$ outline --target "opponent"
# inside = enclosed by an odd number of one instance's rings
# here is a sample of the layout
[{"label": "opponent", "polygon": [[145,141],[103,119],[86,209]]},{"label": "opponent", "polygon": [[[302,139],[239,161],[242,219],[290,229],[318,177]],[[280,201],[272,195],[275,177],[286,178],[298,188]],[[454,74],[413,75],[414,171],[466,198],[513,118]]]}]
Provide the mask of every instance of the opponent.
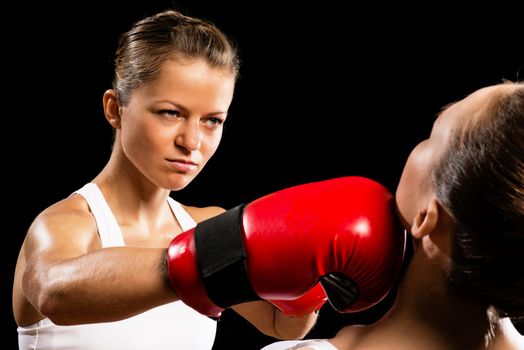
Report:
[{"label": "opponent", "polygon": [[356,350],[364,349],[419,350],[465,349],[472,350],[524,350],[524,337],[517,332],[509,318],[524,319],[524,266],[522,256],[524,249],[524,84],[508,82],[476,90],[464,99],[445,108],[435,122],[429,138],[415,147],[406,163],[396,194],[397,205],[404,225],[410,232],[413,239],[414,253],[400,286],[395,303],[387,315],[375,324],[364,327],[347,326],[332,339],[278,342],[267,346],[264,350],[298,349],[303,350],[321,349]]}]

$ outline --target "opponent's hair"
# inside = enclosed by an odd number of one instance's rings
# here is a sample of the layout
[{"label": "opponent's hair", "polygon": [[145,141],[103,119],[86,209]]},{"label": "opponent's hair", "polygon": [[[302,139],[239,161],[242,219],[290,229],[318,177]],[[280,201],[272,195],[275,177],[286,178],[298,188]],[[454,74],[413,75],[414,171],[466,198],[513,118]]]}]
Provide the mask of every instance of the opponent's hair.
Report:
[{"label": "opponent's hair", "polygon": [[171,59],[202,59],[212,67],[229,69],[236,79],[239,68],[239,60],[237,51],[232,41],[212,23],[205,20],[189,17],[173,10],[167,10],[136,22],[129,31],[120,36],[118,47],[115,54],[115,70],[113,82],[113,88],[117,94],[118,102],[124,105],[128,103],[132,93],[139,86],[154,81],[158,76],[164,62]]},{"label": "opponent's hair", "polygon": [[517,85],[515,89],[504,91],[494,97],[477,120],[467,129],[453,135],[449,147],[436,167],[433,178],[433,184],[440,202],[449,211],[454,221],[454,237],[452,251],[452,265],[449,275],[450,284],[485,302],[487,306],[493,306],[500,316],[524,317],[524,217],[524,83],[505,83]]}]

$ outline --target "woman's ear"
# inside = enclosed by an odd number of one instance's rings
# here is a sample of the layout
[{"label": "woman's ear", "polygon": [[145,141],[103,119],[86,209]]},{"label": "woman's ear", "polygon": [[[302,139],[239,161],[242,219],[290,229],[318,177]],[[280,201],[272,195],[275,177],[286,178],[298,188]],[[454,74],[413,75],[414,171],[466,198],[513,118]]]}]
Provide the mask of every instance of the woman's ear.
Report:
[{"label": "woman's ear", "polygon": [[439,216],[439,206],[438,202],[436,198],[432,196],[427,204],[417,215],[413,222],[411,229],[412,234],[415,238],[419,238],[419,239],[433,231],[436,227],[438,222]]},{"label": "woman's ear", "polygon": [[113,89],[108,89],[103,96],[103,105],[104,113],[106,118],[113,128],[119,129],[121,125],[121,121],[120,108],[117,98],[116,93]]},{"label": "woman's ear", "polygon": [[447,270],[450,265],[452,226],[453,226],[451,217],[444,207],[439,203],[437,199],[433,196],[428,203],[427,207],[417,215],[412,227],[412,236],[420,240],[421,246],[427,257],[431,259],[438,259]]}]

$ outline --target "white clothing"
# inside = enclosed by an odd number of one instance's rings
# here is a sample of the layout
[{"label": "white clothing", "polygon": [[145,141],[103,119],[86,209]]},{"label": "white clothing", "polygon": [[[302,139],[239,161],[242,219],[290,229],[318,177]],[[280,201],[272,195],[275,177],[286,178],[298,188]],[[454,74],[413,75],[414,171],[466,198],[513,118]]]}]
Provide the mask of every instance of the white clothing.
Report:
[{"label": "white clothing", "polygon": [[325,339],[310,339],[312,340],[294,341],[281,341],[270,344],[260,350],[289,350],[298,349],[304,347],[306,347],[317,350],[337,350],[335,346]]},{"label": "white clothing", "polygon": [[[160,306],[124,320],[113,322],[68,326],[60,326],[45,318],[40,321],[25,327],[18,327],[20,350],[46,350],[50,349],[87,350],[123,349],[130,350],[139,349],[210,350],[213,344],[216,331],[216,322],[192,309],[180,301],[170,303]],[[107,203],[97,185],[93,183],[88,183],[76,192],[85,198],[96,221],[101,242],[103,247],[125,246],[121,230]],[[183,231],[195,227],[196,223],[183,208],[180,204],[169,197],[168,202],[175,218],[180,225]]]}]

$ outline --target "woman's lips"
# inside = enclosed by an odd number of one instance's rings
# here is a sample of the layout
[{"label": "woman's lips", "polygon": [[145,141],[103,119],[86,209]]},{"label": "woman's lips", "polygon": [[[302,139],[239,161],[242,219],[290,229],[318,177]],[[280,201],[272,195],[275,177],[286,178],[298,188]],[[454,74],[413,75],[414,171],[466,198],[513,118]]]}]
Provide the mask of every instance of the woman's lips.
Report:
[{"label": "woman's lips", "polygon": [[195,170],[197,167],[197,163],[188,160],[172,159],[168,159],[169,164],[176,170],[180,172],[189,172]]}]

